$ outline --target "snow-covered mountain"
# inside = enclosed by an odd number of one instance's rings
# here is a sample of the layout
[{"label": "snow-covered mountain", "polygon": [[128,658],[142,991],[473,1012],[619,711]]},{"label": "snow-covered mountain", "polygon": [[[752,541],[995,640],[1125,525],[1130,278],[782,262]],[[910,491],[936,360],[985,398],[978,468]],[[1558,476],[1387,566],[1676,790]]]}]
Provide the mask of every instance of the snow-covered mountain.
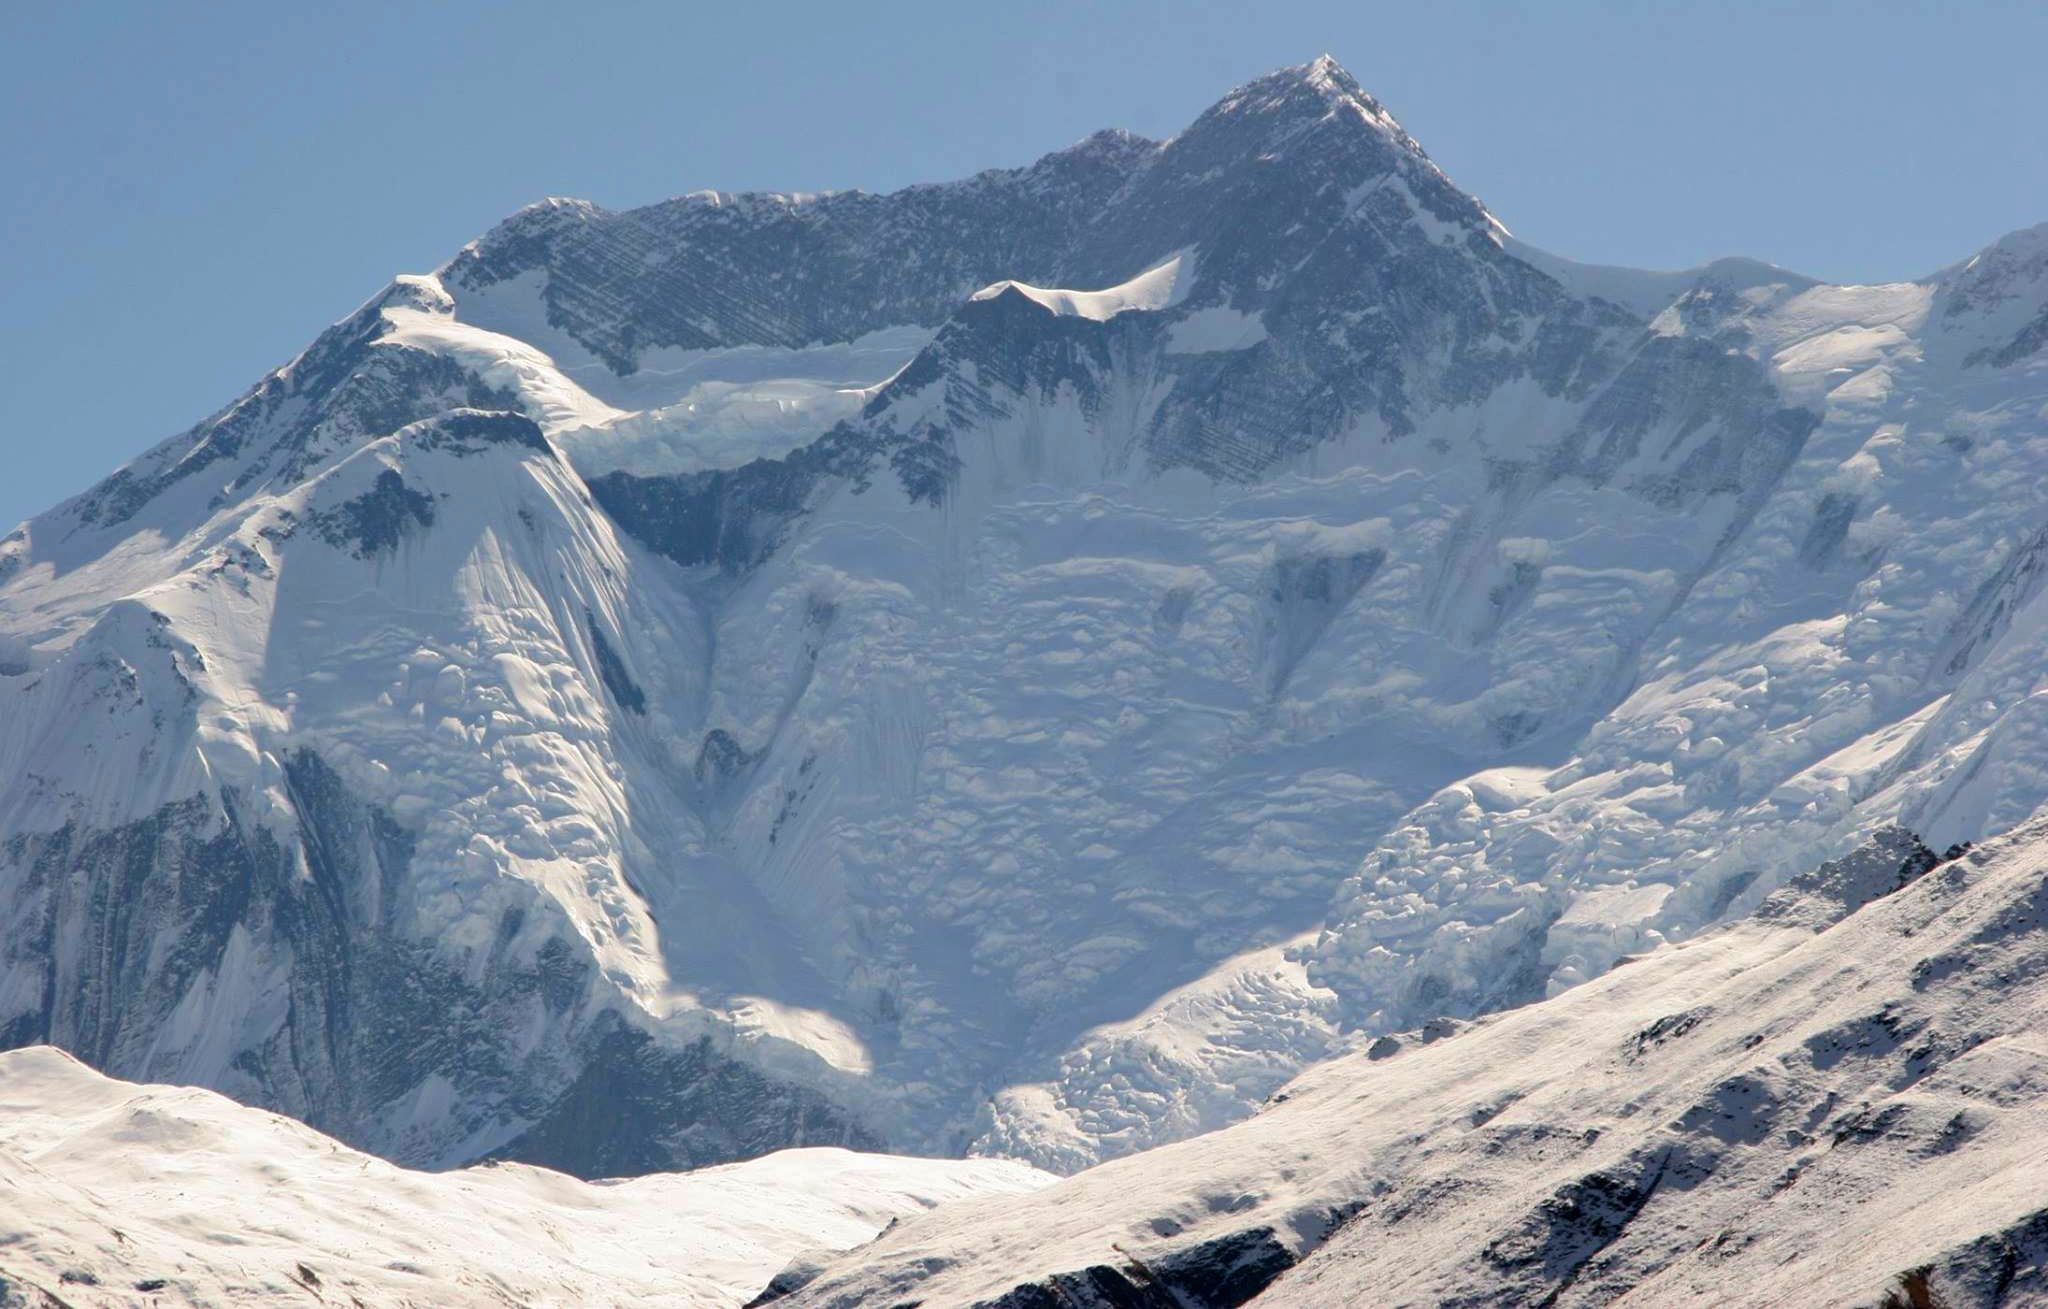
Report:
[{"label": "snow-covered mountain", "polygon": [[401,1162],[442,1166],[501,1156],[602,1177],[821,1144],[1010,1155],[1065,1172],[1241,1119],[1297,1072],[1364,1039],[1564,992],[1632,954],[1749,911],[1784,880],[1902,825],[1935,849],[2013,828],[2048,799],[2038,670],[2048,634],[2039,478],[2048,442],[2048,225],[1915,282],[1839,288],[1743,259],[1673,275],[1579,265],[1521,245],[1327,58],[1240,87],[1167,143],[1107,132],[1026,168],[880,196],[697,195],[621,214],[562,200],[523,210],[430,275],[402,277],[239,400],[0,542],[0,1045],[53,1042],[116,1076],[210,1086]]},{"label": "snow-covered mountain", "polygon": [[299,1124],[198,1089],[114,1082],[46,1046],[0,1054],[0,1306],[80,1309],[141,1304],[211,1306],[322,1302],[361,1307],[556,1305],[732,1306],[747,1300],[782,1269],[864,1241],[892,1222],[958,1199],[1025,1192],[1054,1179],[1015,1162],[864,1155],[833,1148],[794,1150],[694,1173],[593,1184],[525,1165],[491,1165],[438,1174],[412,1172],[348,1148]]}]

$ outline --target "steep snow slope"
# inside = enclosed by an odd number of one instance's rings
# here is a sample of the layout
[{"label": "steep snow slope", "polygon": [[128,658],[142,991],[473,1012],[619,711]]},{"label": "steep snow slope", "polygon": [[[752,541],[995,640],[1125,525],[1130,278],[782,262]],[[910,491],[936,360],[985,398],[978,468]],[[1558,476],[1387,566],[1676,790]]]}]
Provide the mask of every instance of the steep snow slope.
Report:
[{"label": "steep snow slope", "polygon": [[1681,945],[1664,947],[1570,993],[1466,1026],[1445,1022],[1312,1069],[1245,1124],[1088,1170],[1027,1197],[965,1204],[907,1221],[825,1267],[781,1279],[789,1309],[913,1303],[1010,1309],[1270,1305],[1944,1305],[1968,1309],[2048,1300],[2048,918],[2048,829],[2038,823],[1946,864],[1897,829],[1771,897],[1755,917]]},{"label": "steep snow slope", "polygon": [[[13,590],[29,608],[82,582],[134,586],[18,685],[9,731],[10,896],[7,994],[19,1039],[47,1034],[99,1064],[155,1079],[198,1082],[279,1108],[406,1160],[462,1160],[505,1149],[601,1174],[750,1154],[792,1143],[871,1140],[814,1092],[785,1090],[706,1045],[736,1040],[672,987],[666,957],[704,959],[737,983],[805,969],[770,921],[735,930],[751,906],[686,863],[688,804],[661,758],[661,705],[687,704],[702,631],[685,596],[631,584],[628,555],[575,476],[526,417],[456,409],[361,444],[285,493],[255,496],[215,515],[155,581],[116,555],[62,576],[31,571]],[[599,1124],[586,1121],[575,1078],[601,1051],[619,1101]],[[671,1057],[655,1060],[615,1015],[619,996],[664,1030]],[[652,845],[676,861],[650,894],[634,889],[623,870]],[[641,1122],[625,1108],[633,1094],[691,1107]],[[636,645],[661,653],[623,663]]]},{"label": "steep snow slope", "polygon": [[495,1153],[600,1176],[829,1142],[1008,1152],[1065,1170],[1232,1121],[1345,1039],[1539,998],[1752,905],[1779,880],[1900,820],[1938,844],[2003,830],[2039,806],[2040,506],[2048,265],[2039,229],[1917,283],[1844,289],[1737,259],[1679,276],[1586,268],[1524,249],[1333,63],[1322,60],[1241,87],[1166,144],[1106,133],[1028,168],[885,196],[697,196],[620,215],[570,201],[523,210],[430,276],[403,278],[234,405],[0,543],[0,1044],[52,1040],[117,1073],[211,1085],[399,1159],[452,1165]]},{"label": "steep snow slope", "polygon": [[0,1303],[11,1306],[226,1305],[328,1300],[360,1306],[556,1304],[715,1306],[740,1304],[798,1252],[855,1245],[889,1222],[959,1198],[1023,1192],[1052,1179],[1015,1163],[875,1157],[834,1149],[795,1150],[704,1172],[592,1184],[518,1164],[438,1174],[412,1173],[359,1153],[296,1123],[199,1090],[113,1082],[47,1046],[0,1054]]}]

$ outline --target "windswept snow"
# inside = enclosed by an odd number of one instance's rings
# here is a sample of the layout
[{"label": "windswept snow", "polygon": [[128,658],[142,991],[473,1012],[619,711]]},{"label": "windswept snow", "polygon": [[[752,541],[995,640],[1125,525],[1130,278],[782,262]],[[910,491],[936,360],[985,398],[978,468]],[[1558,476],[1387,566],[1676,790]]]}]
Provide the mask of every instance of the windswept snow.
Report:
[{"label": "windswept snow", "polygon": [[1001,281],[974,293],[971,300],[988,300],[1010,291],[1022,294],[1058,316],[1076,316],[1101,323],[1127,311],[1159,311],[1178,304],[1187,297],[1194,279],[1194,262],[1190,252],[1184,250],[1123,283],[1092,292],[1038,287],[1012,280]]},{"label": "windswept snow", "polygon": [[355,1151],[293,1121],[198,1089],[115,1082],[48,1046],[0,1053],[0,1303],[92,1307],[136,1304],[212,1306],[331,1300],[364,1307],[533,1304],[737,1307],[796,1255],[855,1246],[897,1219],[967,1197],[1021,1194],[1053,1179],[1017,1163],[866,1155],[838,1149],[789,1150],[735,1166],[595,1183],[513,1163],[441,1173],[412,1172]]}]

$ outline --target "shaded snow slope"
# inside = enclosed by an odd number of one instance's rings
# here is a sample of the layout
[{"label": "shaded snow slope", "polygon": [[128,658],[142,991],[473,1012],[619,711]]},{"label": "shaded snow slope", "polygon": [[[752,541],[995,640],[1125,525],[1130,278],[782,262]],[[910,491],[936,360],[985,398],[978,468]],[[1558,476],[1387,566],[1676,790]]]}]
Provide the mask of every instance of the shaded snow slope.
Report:
[{"label": "shaded snow slope", "polygon": [[114,1082],[48,1046],[0,1054],[0,1304],[89,1307],[136,1304],[209,1306],[329,1300],[358,1306],[556,1304],[731,1306],[741,1304],[796,1254],[857,1244],[891,1221],[966,1197],[1021,1193],[1052,1179],[1015,1163],[878,1157],[834,1149],[792,1150],[735,1166],[594,1184],[518,1164],[442,1173],[409,1172],[352,1150],[292,1121],[195,1089]]},{"label": "shaded snow slope", "polygon": [[1946,864],[1896,828],[1771,898],[1758,916],[1679,946],[1666,946],[1569,993],[1467,1026],[1443,1022],[1314,1068],[1239,1126],[1094,1168],[1026,1197],[968,1204],[907,1221],[837,1260],[777,1305],[810,1309],[913,1303],[959,1307],[1454,1305],[2021,1305],[2048,1298],[2048,1047],[2048,832],[2037,824]]},{"label": "shaded snow slope", "polygon": [[708,1163],[799,1142],[1007,1152],[1065,1170],[1225,1124],[1348,1040],[1543,998],[1752,907],[1781,880],[1900,821],[1939,845],[2004,830],[2039,808],[2044,526],[2036,485],[2048,434],[2048,264],[2038,228],[1919,282],[1839,288],[1739,259],[1676,276],[1590,270],[1522,248],[1340,69],[1326,59],[1241,86],[1166,144],[1108,132],[1029,167],[883,196],[695,196],[622,214],[564,201],[523,210],[430,276],[402,278],[228,408],[0,542],[0,1045],[51,1040],[118,1074],[212,1085],[403,1161],[459,1164],[495,1154],[597,1175]]},{"label": "shaded snow slope", "polygon": [[[2048,801],[2048,776],[2019,744],[2032,732],[2043,627],[2032,569],[2043,512],[2032,488],[2048,451],[2048,356],[1996,368],[1970,362],[2048,295],[2041,267],[1998,255],[2032,239],[2021,233],[1966,266],[1925,281],[1872,288],[1704,283],[1657,318],[1652,332],[1715,333],[1766,360],[1781,391],[1816,407],[1821,421],[1743,535],[1728,545],[1641,647],[1635,685],[1554,768],[1478,774],[1419,806],[1380,841],[1338,898],[1330,926],[1309,959],[1311,977],[1354,998],[1352,1021],[1399,1026],[1440,1011],[1470,1013],[1499,1000],[1499,960],[1517,959],[1529,982],[1555,989],[1601,971],[1615,956],[1755,903],[1781,876],[1852,847],[1877,826],[1898,820],[1942,845],[2008,829]],[[1547,927],[1592,894],[1609,898],[1611,938],[1582,929],[1562,940]]]}]

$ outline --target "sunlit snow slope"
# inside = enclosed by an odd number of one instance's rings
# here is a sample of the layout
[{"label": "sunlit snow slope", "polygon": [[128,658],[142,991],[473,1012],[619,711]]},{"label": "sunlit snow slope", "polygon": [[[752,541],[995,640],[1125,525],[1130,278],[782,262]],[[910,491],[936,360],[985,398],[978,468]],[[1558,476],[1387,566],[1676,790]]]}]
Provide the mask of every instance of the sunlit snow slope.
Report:
[{"label": "sunlit snow slope", "polygon": [[1027,167],[884,195],[696,195],[622,214],[560,200],[524,209],[430,275],[402,277],[238,402],[0,541],[0,1043],[52,1042],[119,1076],[211,1086],[397,1160],[448,1166],[496,1155],[598,1176],[713,1162],[803,1143],[1011,1154],[1062,1171],[1229,1123],[1352,1039],[1539,999],[1752,907],[1780,881],[1898,822],[1937,848],[2012,828],[2042,805],[2048,530],[2037,486],[2048,448],[2048,227],[2014,234],[1956,267],[1894,286],[1835,287],[1739,258],[1677,275],[1581,266],[1523,247],[1327,58],[1240,87],[1167,143],[1108,131]]},{"label": "sunlit snow slope", "polygon": [[1236,1306],[1846,1306],[1986,1309],[2048,1302],[2048,829],[2037,823],[1946,863],[1897,828],[1790,884],[1736,925],[1655,951],[1565,995],[1466,1025],[1441,1022],[1312,1069],[1247,1123],[1097,1167],[1025,1197],[972,1202],[909,1220],[821,1269],[791,1270],[777,1309],[835,1309],[908,1304],[989,1309],[1231,1309]]},{"label": "sunlit snow slope", "polygon": [[863,1242],[889,1222],[959,1198],[1024,1192],[1052,1179],[1008,1161],[950,1161],[867,1155],[826,1148],[789,1151],[701,1172],[593,1184],[525,1165],[497,1165],[437,1174],[411,1172],[354,1151],[295,1122],[196,1089],[113,1082],[48,1046],[0,1054],[0,1303],[11,1306],[244,1305],[327,1302],[359,1306],[588,1305],[738,1306],[794,1257]]}]

